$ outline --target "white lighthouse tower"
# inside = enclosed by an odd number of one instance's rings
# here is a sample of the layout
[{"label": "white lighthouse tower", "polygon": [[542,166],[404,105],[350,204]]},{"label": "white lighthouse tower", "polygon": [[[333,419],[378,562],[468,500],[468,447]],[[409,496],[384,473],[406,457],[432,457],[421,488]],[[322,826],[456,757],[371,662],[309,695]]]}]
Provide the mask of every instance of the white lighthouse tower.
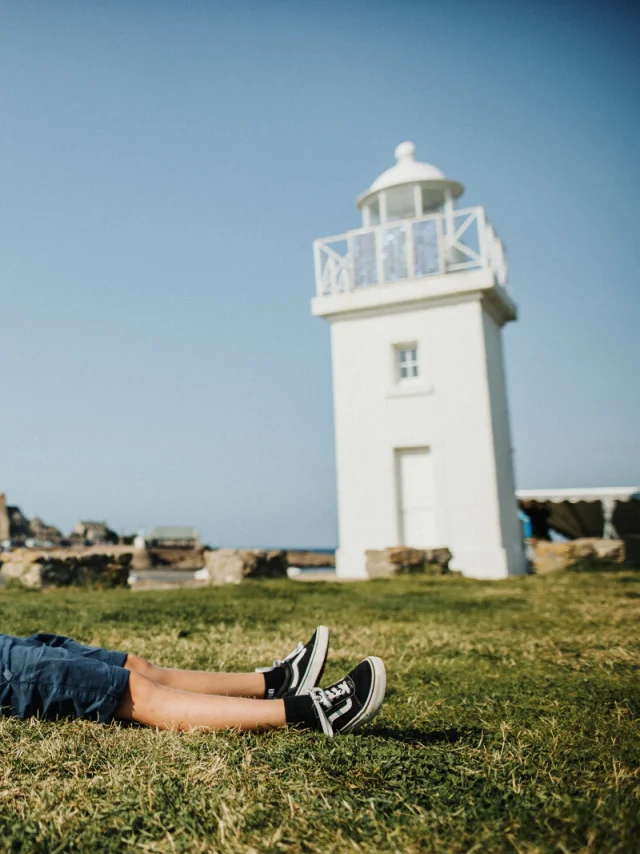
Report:
[{"label": "white lighthouse tower", "polygon": [[501,333],[502,325],[516,318],[516,308],[509,294],[504,250],[481,207],[458,208],[454,205],[464,188],[430,164],[416,161],[414,144],[406,141],[395,148],[397,163],[382,174],[358,200],[363,226],[338,236],[317,240],[314,245],[317,294],[312,303],[313,313],[331,323],[339,523],[338,576],[367,578],[366,551],[402,544],[419,548],[449,547],[453,554],[452,567],[477,578],[500,578],[525,571],[525,561],[516,506]]}]

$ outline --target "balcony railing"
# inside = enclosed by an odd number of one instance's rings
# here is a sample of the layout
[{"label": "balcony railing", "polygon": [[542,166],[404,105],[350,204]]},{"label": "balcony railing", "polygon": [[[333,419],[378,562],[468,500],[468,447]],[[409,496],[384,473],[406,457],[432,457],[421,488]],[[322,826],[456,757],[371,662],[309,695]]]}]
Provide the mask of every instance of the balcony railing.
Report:
[{"label": "balcony railing", "polygon": [[440,213],[350,231],[344,234],[314,241],[314,249],[317,295],[324,296],[345,293],[361,288],[465,270],[484,269],[491,271],[497,284],[507,287],[507,266],[503,246],[480,206],[466,209],[454,210],[450,214]]}]

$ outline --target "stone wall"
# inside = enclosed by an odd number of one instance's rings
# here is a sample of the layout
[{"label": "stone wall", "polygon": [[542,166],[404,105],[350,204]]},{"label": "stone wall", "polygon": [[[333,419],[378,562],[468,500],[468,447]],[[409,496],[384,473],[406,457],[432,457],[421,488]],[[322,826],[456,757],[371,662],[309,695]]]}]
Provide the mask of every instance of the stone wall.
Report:
[{"label": "stone wall", "polygon": [[304,568],[314,568],[335,567],[335,555],[305,550],[291,550],[286,553],[289,566]]},{"label": "stone wall", "polygon": [[392,547],[382,550],[367,550],[366,555],[366,567],[368,579],[390,577],[400,574],[419,573],[446,574],[452,555],[448,548],[425,550],[403,547]]},{"label": "stone wall", "polygon": [[205,564],[204,548],[181,548],[177,547],[169,548],[147,547],[150,567],[158,567],[176,570],[197,570],[202,568]]},{"label": "stone wall", "polygon": [[576,540],[569,540],[565,543],[555,543],[544,540],[530,541],[528,550],[531,562],[531,567],[535,573],[541,575],[561,569],[565,569],[578,561],[588,559],[597,559],[622,564],[627,563],[627,549],[623,540],[605,540],[594,537],[582,537]]},{"label": "stone wall", "polygon": [[132,550],[114,552],[106,550],[81,552],[68,549],[60,550],[17,549],[2,555],[2,566],[0,571],[5,582],[14,582],[30,588],[85,586],[101,588],[127,587],[132,559]]},{"label": "stone wall", "polygon": [[227,549],[220,549],[205,552],[205,565],[209,572],[209,582],[213,585],[229,583],[239,583],[245,579],[252,578],[266,578],[285,577],[288,566],[286,552],[281,550],[275,551]]},{"label": "stone wall", "polygon": [[582,560],[601,560],[621,564],[628,563],[627,551],[623,540],[604,540],[597,537],[582,537],[576,540],[569,540],[565,543],[555,543],[544,540],[531,541],[529,545],[529,552],[531,567],[536,574],[541,575],[561,569],[565,569],[575,563]]}]

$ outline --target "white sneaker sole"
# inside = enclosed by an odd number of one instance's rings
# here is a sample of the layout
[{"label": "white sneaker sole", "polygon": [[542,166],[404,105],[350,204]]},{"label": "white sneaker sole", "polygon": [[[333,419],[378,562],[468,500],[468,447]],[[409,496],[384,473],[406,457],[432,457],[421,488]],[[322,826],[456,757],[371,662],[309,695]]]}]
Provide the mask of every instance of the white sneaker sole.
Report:
[{"label": "white sneaker sole", "polygon": [[315,643],[308,669],[295,690],[295,695],[308,694],[311,688],[315,687],[323,671],[327,657],[329,640],[329,630],[325,625],[317,626]]}]

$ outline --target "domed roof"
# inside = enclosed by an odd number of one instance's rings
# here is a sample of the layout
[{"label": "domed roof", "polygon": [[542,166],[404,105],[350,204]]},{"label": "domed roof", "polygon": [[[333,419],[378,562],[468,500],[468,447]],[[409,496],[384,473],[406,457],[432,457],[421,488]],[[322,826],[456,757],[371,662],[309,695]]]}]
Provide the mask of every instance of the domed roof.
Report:
[{"label": "domed roof", "polygon": [[396,164],[381,174],[371,185],[369,189],[358,198],[358,208],[371,196],[383,190],[403,185],[419,183],[424,186],[444,191],[445,187],[450,189],[453,196],[457,197],[463,193],[463,186],[457,182],[447,179],[443,172],[435,166],[429,163],[416,161],[415,156],[415,146],[413,142],[407,141],[398,145],[395,150]]}]

